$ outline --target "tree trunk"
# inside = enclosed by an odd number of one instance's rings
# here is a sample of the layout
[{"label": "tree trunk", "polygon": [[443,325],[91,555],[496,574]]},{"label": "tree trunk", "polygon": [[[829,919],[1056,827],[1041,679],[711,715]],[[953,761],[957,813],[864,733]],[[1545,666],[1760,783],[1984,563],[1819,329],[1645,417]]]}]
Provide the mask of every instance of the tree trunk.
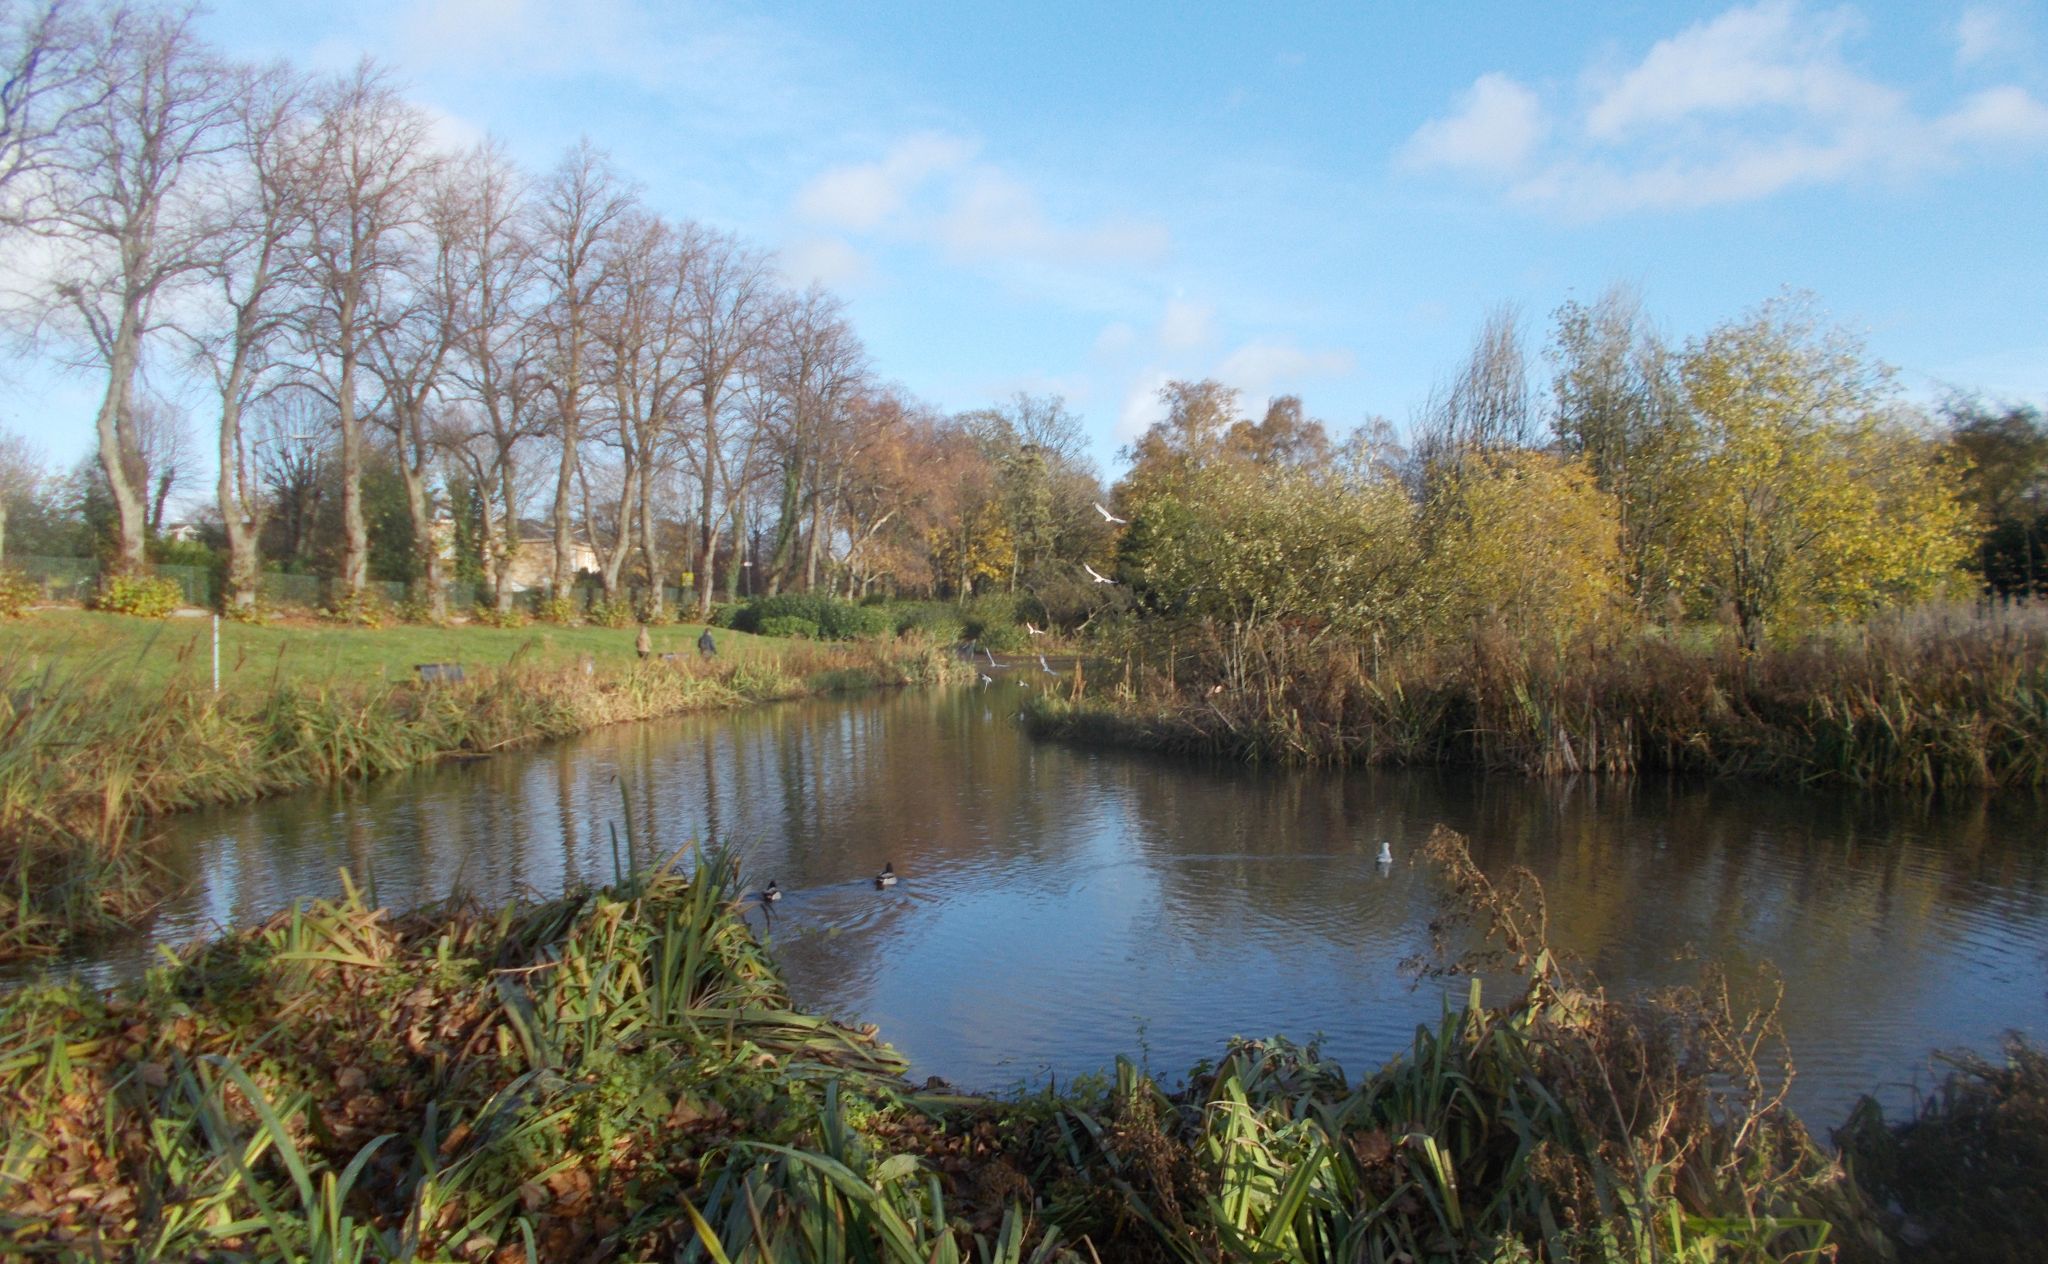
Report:
[{"label": "tree trunk", "polygon": [[229,387],[224,391],[219,441],[218,508],[222,518],[227,548],[223,608],[253,610],[258,594],[261,561],[258,540],[260,527],[243,482],[240,431],[242,369],[238,366],[230,372]]},{"label": "tree trunk", "polygon": [[665,601],[660,563],[651,503],[652,469],[650,461],[643,460],[642,465],[644,472],[639,482],[638,497],[638,526],[641,553],[649,587],[649,594],[646,605],[648,621],[658,621],[663,617]]},{"label": "tree trunk", "polygon": [[420,573],[413,583],[411,594],[414,602],[425,605],[435,623],[445,621],[447,614],[446,594],[442,579],[439,543],[435,538],[425,468],[416,468],[413,460],[401,451],[399,466],[414,534],[414,550]]},{"label": "tree trunk", "polygon": [[124,307],[109,355],[109,382],[97,419],[100,465],[109,484],[117,515],[117,540],[111,571],[118,575],[138,575],[145,566],[146,525],[142,491],[135,484],[133,472],[141,467],[131,420],[133,384],[139,361],[139,312],[132,303]]},{"label": "tree trunk", "polygon": [[500,495],[506,514],[503,524],[503,545],[497,570],[493,580],[493,600],[496,611],[502,615],[511,613],[513,602],[510,573],[522,545],[516,507],[515,478],[509,452],[500,454],[499,471]]},{"label": "tree trunk", "polygon": [[569,563],[572,555],[571,510],[571,484],[577,470],[576,438],[567,428],[572,424],[565,419],[561,458],[552,515],[554,556],[551,573],[551,583],[556,597],[566,596],[573,584],[573,573]]},{"label": "tree trunk", "polygon": [[741,597],[740,586],[745,559],[743,555],[746,539],[746,526],[744,500],[742,496],[735,498],[732,508],[732,528],[731,537],[734,541],[735,556],[727,574],[727,597],[729,601],[736,601]]},{"label": "tree trunk", "polygon": [[785,471],[775,539],[768,568],[766,591],[771,596],[779,593],[793,563],[801,508],[802,476],[801,461],[792,461]]},{"label": "tree trunk", "polygon": [[[344,532],[344,548],[340,577],[346,598],[359,598],[367,587],[367,530],[363,509],[361,483],[363,456],[363,440],[360,420],[356,411],[355,386],[357,352],[352,342],[342,350],[337,403],[341,434],[342,515]],[[354,316],[351,311],[344,319],[343,328],[350,328]]]},{"label": "tree trunk", "polygon": [[707,617],[710,611],[715,580],[714,559],[717,540],[717,526],[713,519],[718,460],[717,407],[707,391],[704,403],[704,448],[700,508],[700,533],[696,565],[697,611],[700,619]]}]

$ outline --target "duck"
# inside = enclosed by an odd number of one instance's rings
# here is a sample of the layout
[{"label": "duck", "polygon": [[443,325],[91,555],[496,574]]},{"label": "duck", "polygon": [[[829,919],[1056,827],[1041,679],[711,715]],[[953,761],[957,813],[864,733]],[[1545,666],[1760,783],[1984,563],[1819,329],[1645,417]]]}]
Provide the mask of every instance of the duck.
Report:
[{"label": "duck", "polygon": [[1394,859],[1390,843],[1382,840],[1377,854],[1376,863],[1383,865],[1391,865]]},{"label": "duck", "polygon": [[760,898],[763,903],[771,904],[782,899],[782,893],[775,880],[771,880],[760,894]]},{"label": "duck", "polygon": [[878,889],[890,887],[897,883],[898,877],[893,868],[893,863],[885,863],[883,870],[875,876],[874,883]]}]

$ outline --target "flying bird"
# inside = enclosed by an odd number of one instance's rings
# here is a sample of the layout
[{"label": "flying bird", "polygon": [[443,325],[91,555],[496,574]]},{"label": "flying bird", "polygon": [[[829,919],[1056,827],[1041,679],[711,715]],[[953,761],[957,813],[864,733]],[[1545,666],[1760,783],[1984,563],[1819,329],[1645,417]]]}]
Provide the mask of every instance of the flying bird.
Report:
[{"label": "flying bird", "polygon": [[1037,628],[1027,621],[1024,625],[1029,635],[1035,637],[1045,635],[1044,631]]},{"label": "flying bird", "polygon": [[1043,673],[1056,675],[1057,674],[1049,665],[1043,654],[1039,654],[1038,659]]},{"label": "flying bird", "polygon": [[985,687],[991,685],[994,679],[985,673],[980,676],[981,683]]},{"label": "flying bird", "polygon": [[1097,572],[1090,566],[1084,562],[1084,569],[1094,582],[1104,584],[1113,584],[1117,582]]},{"label": "flying bird", "polygon": [[1112,514],[1097,501],[1093,506],[1105,521],[1114,524],[1127,524],[1127,520],[1123,519]]}]

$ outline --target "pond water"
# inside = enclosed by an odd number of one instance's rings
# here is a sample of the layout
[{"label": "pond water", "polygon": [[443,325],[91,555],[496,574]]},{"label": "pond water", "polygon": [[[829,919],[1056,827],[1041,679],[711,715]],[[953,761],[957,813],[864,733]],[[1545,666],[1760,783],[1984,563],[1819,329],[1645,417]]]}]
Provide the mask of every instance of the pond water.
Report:
[{"label": "pond water", "polygon": [[[800,1003],[851,1020],[876,1022],[922,1076],[993,1091],[1106,1068],[1122,1052],[1174,1079],[1234,1034],[1316,1037],[1355,1074],[1395,1057],[1465,984],[1413,978],[1402,963],[1427,949],[1437,890],[1415,852],[1439,822],[1465,833],[1489,874],[1524,864],[1546,885],[1552,941],[1616,991],[1692,981],[1706,959],[1746,972],[1769,961],[1785,981],[1784,1023],[1798,1068],[1793,1101],[1815,1125],[1832,1125],[1864,1090],[1901,1103],[1937,1046],[1993,1047],[2008,1028],[2048,1040],[2048,802],[2026,795],[1939,804],[1726,783],[1548,783],[1425,772],[1278,772],[1033,741],[1015,719],[1021,679],[983,688],[887,693],[616,728],[542,749],[170,821],[171,855],[194,875],[191,889],[157,924],[157,939],[175,941],[260,918],[295,899],[338,893],[343,869],[387,905],[405,907],[463,888],[487,901],[611,878],[617,867],[707,837],[736,847],[753,886],[773,878],[786,893],[767,926]],[[148,953],[134,945],[95,969],[131,971]],[[868,880],[887,862],[903,880],[885,892]],[[1374,863],[1383,840],[1396,863]]]}]

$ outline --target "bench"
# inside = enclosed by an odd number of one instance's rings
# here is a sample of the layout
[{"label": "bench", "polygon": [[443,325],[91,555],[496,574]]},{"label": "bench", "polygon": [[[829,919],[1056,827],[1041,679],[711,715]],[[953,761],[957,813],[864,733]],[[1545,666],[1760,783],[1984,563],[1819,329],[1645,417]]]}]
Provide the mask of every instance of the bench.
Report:
[{"label": "bench", "polygon": [[462,665],[458,663],[417,663],[414,668],[421,682],[427,684],[446,683],[451,684],[464,682],[465,677]]}]

